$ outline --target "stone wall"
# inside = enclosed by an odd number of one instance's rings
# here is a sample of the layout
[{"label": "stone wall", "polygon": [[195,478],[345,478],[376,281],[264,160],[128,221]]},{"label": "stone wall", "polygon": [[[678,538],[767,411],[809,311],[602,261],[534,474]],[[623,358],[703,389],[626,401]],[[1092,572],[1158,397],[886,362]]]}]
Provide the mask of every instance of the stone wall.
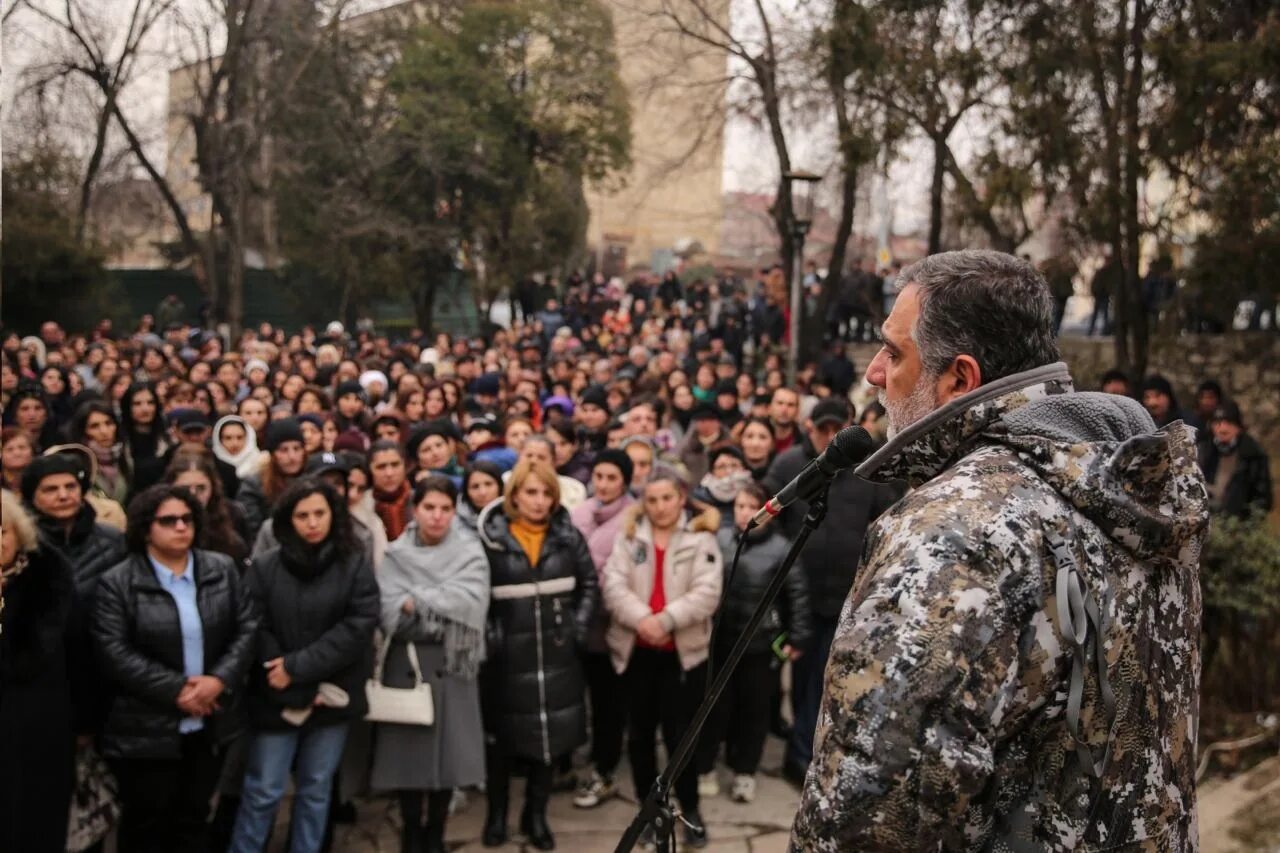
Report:
[{"label": "stone wall", "polygon": [[[1185,409],[1193,407],[1195,387],[1206,378],[1216,380],[1222,387],[1226,396],[1239,404],[1248,430],[1270,456],[1273,494],[1280,495],[1280,336],[1267,332],[1221,335],[1189,335],[1152,342],[1148,372],[1164,375],[1173,384],[1180,405]],[[1070,364],[1077,388],[1081,390],[1096,389],[1102,374],[1114,364],[1114,343],[1110,340],[1067,337],[1059,341],[1064,358]],[[1273,520],[1280,520],[1280,505],[1271,515]]]},{"label": "stone wall", "polygon": [[[1194,405],[1195,387],[1204,379],[1214,379],[1222,385],[1225,394],[1240,405],[1247,428],[1270,455],[1274,490],[1280,496],[1280,336],[1266,332],[1223,335],[1197,335],[1158,340],[1151,347],[1149,373],[1161,373],[1173,384],[1181,406],[1188,409]],[[1111,339],[1064,337],[1059,341],[1063,356],[1070,368],[1078,390],[1097,390],[1103,373],[1115,364],[1114,345]],[[851,348],[856,368],[863,373],[879,346],[859,343]],[[1280,517],[1280,506],[1272,516]]]}]

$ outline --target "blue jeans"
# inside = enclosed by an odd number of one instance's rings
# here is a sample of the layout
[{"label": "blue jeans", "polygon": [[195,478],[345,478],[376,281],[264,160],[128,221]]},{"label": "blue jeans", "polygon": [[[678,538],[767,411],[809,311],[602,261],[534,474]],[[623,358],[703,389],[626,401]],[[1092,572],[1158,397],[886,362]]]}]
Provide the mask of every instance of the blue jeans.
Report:
[{"label": "blue jeans", "polygon": [[258,732],[252,736],[241,800],[229,853],[260,853],[264,848],[296,757],[296,786],[292,814],[292,840],[289,853],[316,853],[321,849],[330,801],[332,780],[341,760],[348,731],[347,723],[289,731]]},{"label": "blue jeans", "polygon": [[791,736],[787,745],[785,762],[801,770],[806,769],[812,759],[813,743],[824,687],[824,676],[827,662],[839,619],[812,614],[814,635],[809,648],[802,657],[793,664],[792,675],[792,704],[794,720]]}]

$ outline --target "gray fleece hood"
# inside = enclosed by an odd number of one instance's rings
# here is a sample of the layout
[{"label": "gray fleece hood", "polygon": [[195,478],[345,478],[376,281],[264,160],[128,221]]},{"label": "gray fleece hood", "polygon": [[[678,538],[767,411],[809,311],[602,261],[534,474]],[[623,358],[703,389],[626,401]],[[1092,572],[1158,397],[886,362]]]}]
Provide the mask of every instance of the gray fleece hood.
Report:
[{"label": "gray fleece hood", "polygon": [[1006,446],[1079,512],[1099,527],[1108,537],[1140,559],[1165,558],[1183,567],[1194,563],[1198,555],[1192,553],[1207,522],[1207,492],[1196,462],[1194,430],[1178,421],[1158,431],[1146,410],[1133,399],[1108,394],[1075,392],[1065,364],[1057,363],[997,380],[955,400],[907,428],[857,469],[859,475],[877,480],[905,479],[915,487],[937,476],[961,458],[984,446]]}]

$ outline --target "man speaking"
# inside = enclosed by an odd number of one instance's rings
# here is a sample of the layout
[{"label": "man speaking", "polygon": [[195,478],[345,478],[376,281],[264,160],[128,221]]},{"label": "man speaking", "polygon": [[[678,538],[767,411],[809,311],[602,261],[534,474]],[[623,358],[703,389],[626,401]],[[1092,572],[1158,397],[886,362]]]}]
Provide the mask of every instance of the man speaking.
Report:
[{"label": "man speaking", "polygon": [[883,328],[884,345],[866,372],[887,410],[893,438],[857,470],[872,480],[906,479],[914,489],[874,523],[831,651],[814,751],[791,841],[796,851],[1129,849],[1175,851],[1196,850],[1195,752],[1198,715],[1200,602],[1197,561],[1207,522],[1206,489],[1196,464],[1192,431],[1178,422],[1158,432],[1144,408],[1126,397],[1074,391],[1055,342],[1052,299],[1045,282],[1029,263],[989,250],[936,254],[902,271],[900,294]]}]

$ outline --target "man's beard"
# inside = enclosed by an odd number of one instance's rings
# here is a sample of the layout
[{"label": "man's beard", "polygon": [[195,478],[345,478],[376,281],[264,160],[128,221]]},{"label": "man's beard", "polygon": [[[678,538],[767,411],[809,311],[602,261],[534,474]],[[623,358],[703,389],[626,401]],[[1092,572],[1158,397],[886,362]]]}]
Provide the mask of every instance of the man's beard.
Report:
[{"label": "man's beard", "polygon": [[916,387],[906,399],[895,403],[887,400],[886,393],[883,389],[878,392],[878,400],[885,409],[889,425],[888,436],[891,440],[895,435],[926,416],[937,408],[936,396],[934,392],[934,381],[922,376]]}]

